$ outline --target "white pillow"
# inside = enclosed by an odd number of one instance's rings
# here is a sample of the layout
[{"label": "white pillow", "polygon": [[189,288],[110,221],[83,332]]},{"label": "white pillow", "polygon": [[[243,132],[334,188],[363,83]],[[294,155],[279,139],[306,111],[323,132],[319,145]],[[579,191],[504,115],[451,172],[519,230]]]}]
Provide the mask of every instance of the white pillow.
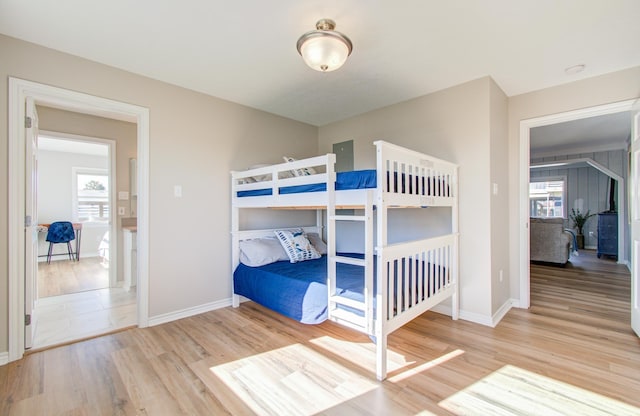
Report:
[{"label": "white pillow", "polygon": [[240,249],[240,261],[244,264],[251,267],[257,267],[279,261],[289,260],[289,257],[281,245],[278,239],[273,237],[267,237],[265,238],[260,238],[240,241],[239,245]]},{"label": "white pillow", "polygon": [[[256,182],[270,181],[272,178],[271,179],[272,174],[263,174],[265,175],[261,175],[253,176],[252,179]],[[259,164],[248,167],[249,170],[254,169],[270,166],[272,166],[268,164]]]},{"label": "white pillow", "polygon": [[[310,167],[305,167],[307,168],[292,169],[291,171],[293,175],[297,177],[300,176],[306,176],[315,175],[316,173],[315,169],[314,169]],[[297,160],[295,159],[287,156],[283,156],[283,159],[287,162],[293,162]]]},{"label": "white pillow", "polygon": [[238,184],[247,184],[256,182],[254,178],[252,177],[245,177],[247,178],[242,178],[238,180]]},{"label": "white pillow", "polygon": [[305,235],[302,229],[296,229],[292,230],[276,230],[275,233],[288,256],[291,263],[293,263],[321,258],[321,256],[315,248],[309,241]]},{"label": "white pillow", "polygon": [[318,233],[307,233],[306,235],[311,244],[314,246],[320,255],[324,255],[327,254],[327,248],[326,244],[319,235]]}]

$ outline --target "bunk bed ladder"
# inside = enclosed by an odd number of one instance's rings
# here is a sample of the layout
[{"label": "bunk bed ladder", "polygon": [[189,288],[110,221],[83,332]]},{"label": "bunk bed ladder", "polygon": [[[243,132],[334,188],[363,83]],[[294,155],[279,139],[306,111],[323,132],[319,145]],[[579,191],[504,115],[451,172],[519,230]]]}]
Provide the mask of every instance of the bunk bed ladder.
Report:
[{"label": "bunk bed ladder", "polygon": [[[374,294],[373,277],[373,191],[367,191],[367,198],[363,215],[350,215],[346,214],[338,215],[328,213],[328,228],[335,230],[337,222],[362,222],[364,226],[364,259],[344,256],[338,256],[335,251],[335,244],[332,251],[328,251],[329,269],[329,302],[328,315],[329,319],[356,330],[372,335],[374,330],[373,321],[373,299]],[[337,265],[341,263],[364,267],[363,300],[355,300],[337,293],[336,284]]]}]

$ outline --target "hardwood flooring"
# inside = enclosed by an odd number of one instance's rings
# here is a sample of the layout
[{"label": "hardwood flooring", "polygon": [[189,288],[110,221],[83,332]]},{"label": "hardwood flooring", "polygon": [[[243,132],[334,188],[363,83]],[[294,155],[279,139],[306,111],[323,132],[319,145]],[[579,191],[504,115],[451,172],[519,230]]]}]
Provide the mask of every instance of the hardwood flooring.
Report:
[{"label": "hardwood flooring", "polygon": [[42,298],[63,295],[85,291],[107,288],[109,285],[109,271],[108,267],[104,267],[100,257],[84,257],[80,261],[60,260],[53,261],[49,264],[42,262],[38,262],[38,298]]},{"label": "hardwood flooring", "polygon": [[35,310],[34,318],[36,326],[33,342],[33,350],[40,349],[97,336],[137,325],[137,302],[135,288],[128,292],[121,288],[106,288],[44,298],[39,300]]},{"label": "hardwood flooring", "polygon": [[103,267],[100,257],[85,257],[79,262],[64,260],[52,261],[51,264],[39,263],[38,274],[38,292],[39,296],[34,313],[35,335],[33,342],[34,350],[88,338],[137,325],[137,302],[135,288],[128,292],[119,287],[109,288],[108,268]]},{"label": "hardwood flooring", "polygon": [[629,274],[623,266],[604,262],[589,267],[586,255],[565,268],[531,265],[532,307],[528,310],[512,309],[495,329],[429,312],[389,336],[389,378],[381,383],[374,380],[375,350],[369,338],[329,322],[314,326],[299,324],[248,301],[236,309],[229,307],[149,328],[138,328],[28,355],[24,359],[0,367],[0,415],[185,415],[432,415],[639,415],[640,407],[640,342],[629,327]]}]

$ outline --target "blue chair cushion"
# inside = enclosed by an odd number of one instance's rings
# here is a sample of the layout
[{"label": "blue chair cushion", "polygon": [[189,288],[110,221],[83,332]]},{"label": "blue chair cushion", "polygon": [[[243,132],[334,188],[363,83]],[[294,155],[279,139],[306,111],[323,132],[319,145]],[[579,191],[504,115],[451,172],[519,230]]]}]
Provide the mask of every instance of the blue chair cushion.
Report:
[{"label": "blue chair cushion", "polygon": [[61,221],[59,222],[55,222],[50,224],[46,238],[46,241],[53,243],[64,243],[69,242],[75,239],[75,234],[72,222]]}]

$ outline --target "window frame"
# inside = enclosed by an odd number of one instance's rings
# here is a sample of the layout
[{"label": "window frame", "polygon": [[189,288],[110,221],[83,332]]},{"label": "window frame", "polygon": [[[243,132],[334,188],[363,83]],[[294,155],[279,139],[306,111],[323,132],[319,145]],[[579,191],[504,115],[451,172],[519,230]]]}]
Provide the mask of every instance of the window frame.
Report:
[{"label": "window frame", "polygon": [[74,222],[82,223],[84,225],[89,225],[94,224],[99,225],[110,224],[112,219],[113,211],[113,207],[109,205],[109,210],[108,215],[104,221],[80,220],[79,214],[78,181],[78,175],[88,175],[105,176],[107,179],[107,186],[105,192],[107,195],[107,203],[112,203],[110,195],[111,195],[111,177],[107,168],[81,167],[72,167],[72,217]]},{"label": "window frame", "polygon": [[[567,199],[568,190],[567,181],[567,176],[561,175],[559,176],[543,176],[530,178],[529,193],[529,216],[532,218],[562,218],[566,220],[568,218]],[[542,216],[532,215],[531,184],[542,182],[562,182],[563,186],[562,193],[562,216]]]}]

